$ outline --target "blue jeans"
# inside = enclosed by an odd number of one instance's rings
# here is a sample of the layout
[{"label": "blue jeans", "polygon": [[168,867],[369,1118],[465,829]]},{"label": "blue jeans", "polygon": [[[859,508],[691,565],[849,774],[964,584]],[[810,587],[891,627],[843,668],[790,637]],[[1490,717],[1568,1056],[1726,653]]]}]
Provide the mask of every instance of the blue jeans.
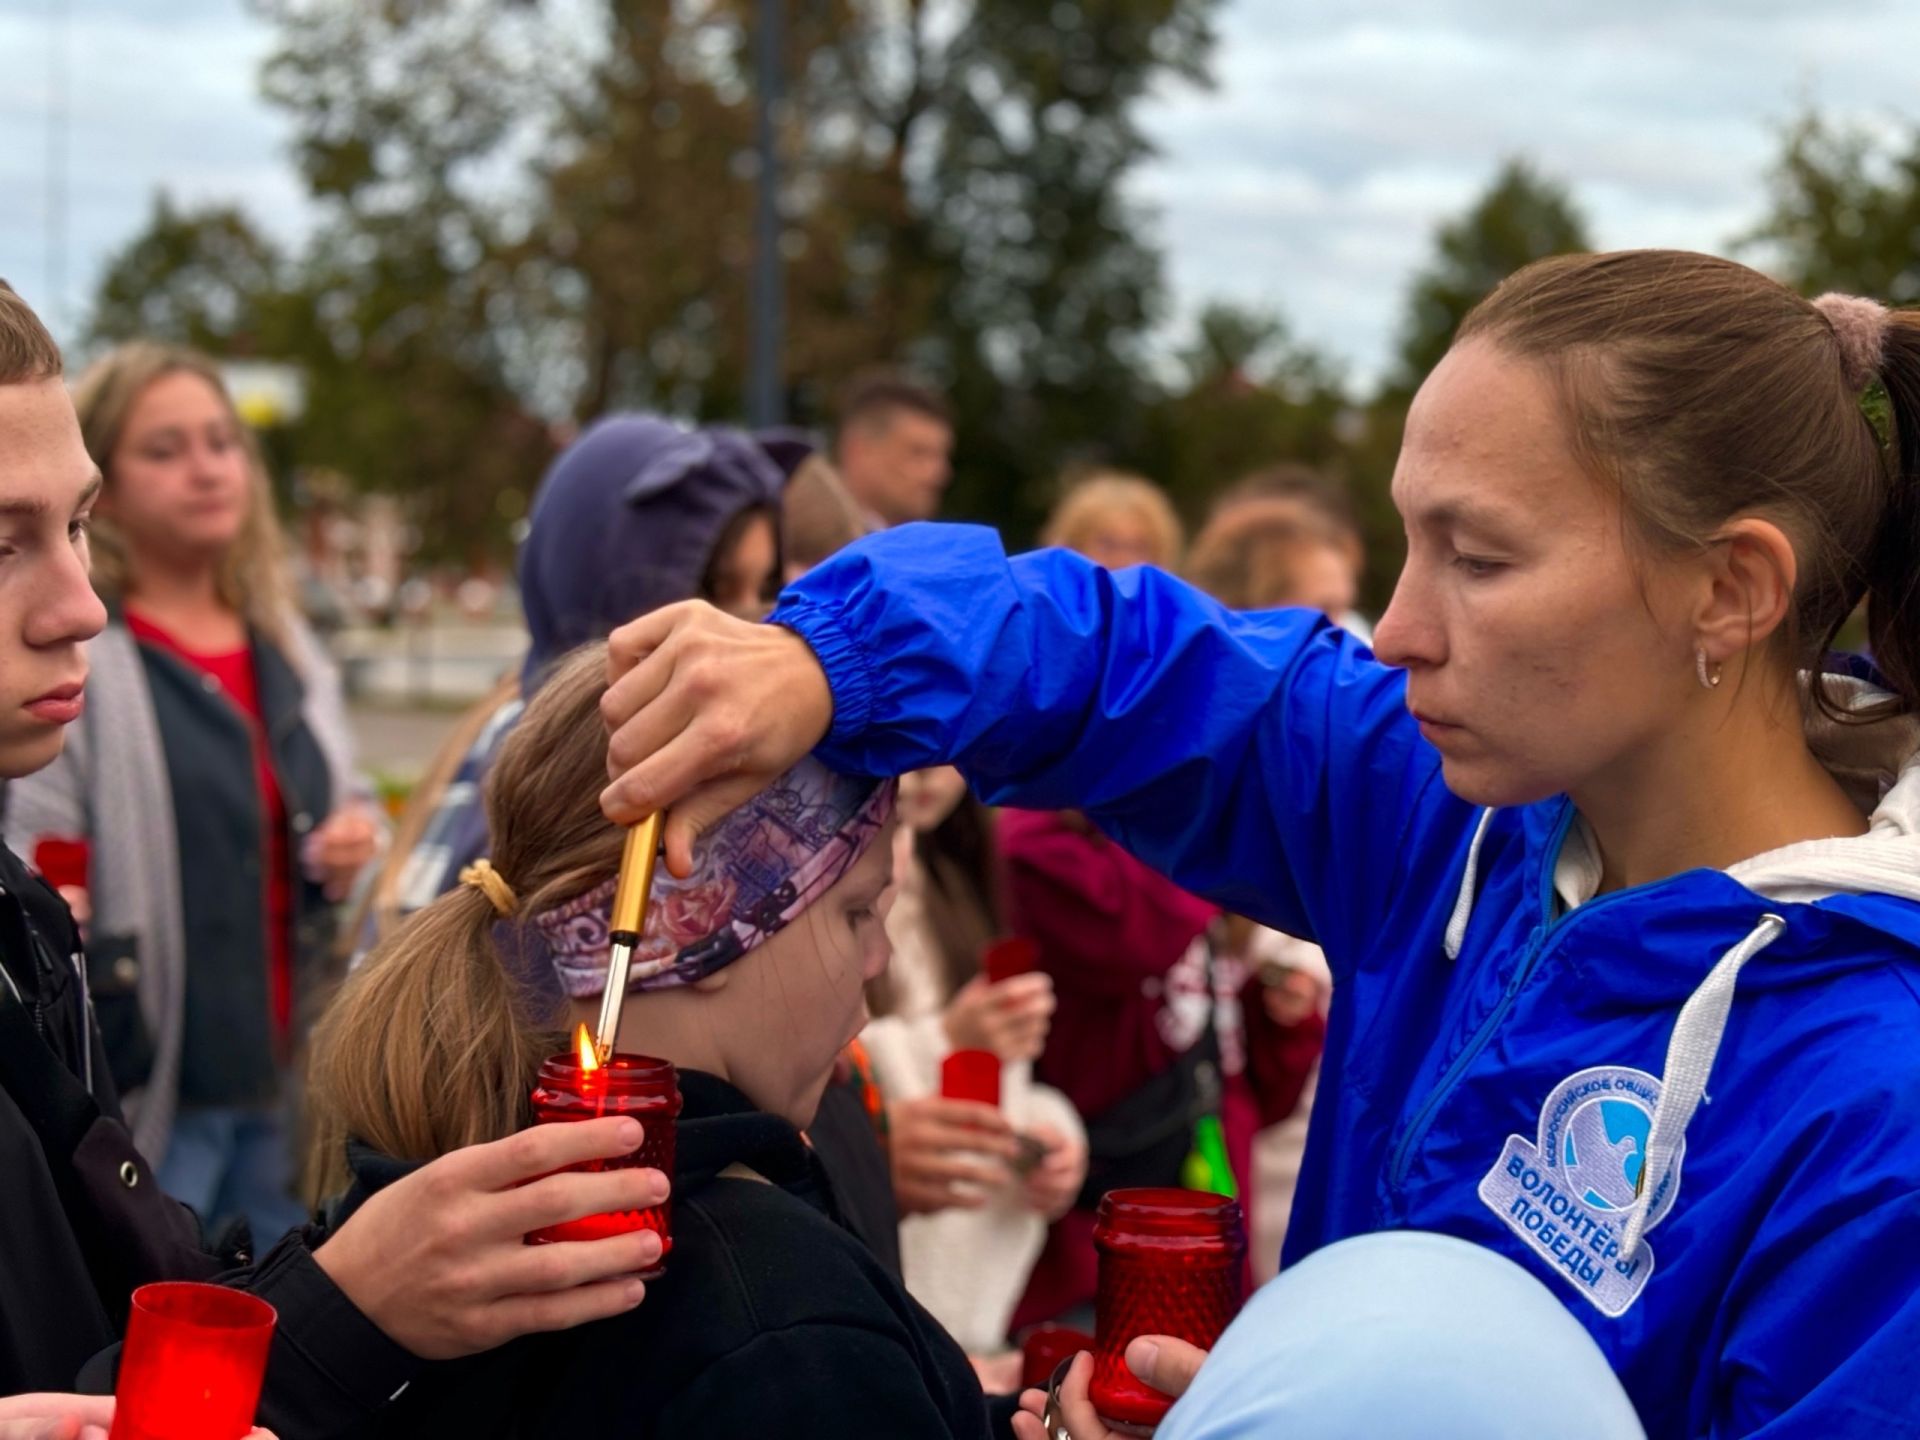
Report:
[{"label": "blue jeans", "polygon": [[1597,1344],[1547,1288],[1507,1258],[1453,1237],[1407,1230],[1356,1237],[1315,1252],[1263,1287],[1223,1335],[1194,1383],[1156,1432],[1156,1440],[1259,1440],[1280,1435],[1300,1440],[1369,1440],[1407,1436],[1445,1440],[1644,1440],[1644,1430]]},{"label": "blue jeans", "polygon": [[289,1230],[307,1221],[307,1210],[290,1194],[295,1172],[285,1117],[280,1107],[184,1107],[175,1118],[166,1154],[156,1169],[160,1185],[168,1193],[193,1209],[210,1232],[233,1216],[242,1215],[250,1222],[256,1254],[262,1254]]}]

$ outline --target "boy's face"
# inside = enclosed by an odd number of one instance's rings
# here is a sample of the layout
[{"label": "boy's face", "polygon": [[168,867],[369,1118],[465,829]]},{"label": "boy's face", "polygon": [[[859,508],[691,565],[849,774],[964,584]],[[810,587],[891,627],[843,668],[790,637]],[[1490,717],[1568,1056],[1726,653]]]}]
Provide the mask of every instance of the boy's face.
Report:
[{"label": "boy's face", "polygon": [[73,407],[61,381],[49,380],[0,386],[0,779],[19,778],[43,767],[59,755],[67,725],[80,716],[88,664],[81,643],[101,633],[106,611],[90,585],[85,527],[99,487],[99,475],[84,447]]}]

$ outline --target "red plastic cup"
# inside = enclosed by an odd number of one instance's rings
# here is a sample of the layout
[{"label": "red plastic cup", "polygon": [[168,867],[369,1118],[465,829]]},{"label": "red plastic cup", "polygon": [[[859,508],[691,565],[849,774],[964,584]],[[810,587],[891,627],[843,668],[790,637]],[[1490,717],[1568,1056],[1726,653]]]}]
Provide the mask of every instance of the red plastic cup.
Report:
[{"label": "red plastic cup", "polygon": [[[574,1052],[561,1052],[543,1061],[531,1098],[536,1123],[567,1123],[604,1117],[631,1116],[643,1122],[645,1136],[639,1149],[628,1155],[582,1162],[567,1169],[590,1173],[638,1167],[653,1168],[671,1176],[674,1164],[677,1121],[682,1105],[675,1068],[668,1060],[619,1052],[607,1065],[585,1070]],[[641,1277],[652,1280],[664,1272],[666,1255],[671,1251],[671,1198],[655,1206],[579,1218],[537,1230],[525,1237],[528,1244],[599,1239],[646,1229],[659,1234],[663,1243],[662,1262]]]},{"label": "red plastic cup", "polygon": [[272,1306],[255,1296],[216,1285],[165,1281],[136,1288],[117,1378],[115,1412],[109,1440],[240,1440],[252,1430],[277,1314]]},{"label": "red plastic cup", "polygon": [[1080,1329],[1052,1323],[1044,1323],[1034,1327],[1024,1336],[1022,1346],[1022,1389],[1046,1388],[1059,1364],[1082,1351],[1092,1351],[1095,1337]]},{"label": "red plastic cup", "polygon": [[955,1050],[941,1062],[941,1096],[948,1099],[974,1101],[998,1108],[1000,1100],[1001,1061],[994,1052],[982,1050]]},{"label": "red plastic cup", "polygon": [[34,847],[33,864],[49,886],[58,889],[64,887],[86,888],[89,882],[90,844],[85,839],[65,838],[48,836],[38,841]]},{"label": "red plastic cup", "polygon": [[1039,959],[1039,946],[1034,940],[1020,936],[1001,937],[990,943],[982,952],[982,970],[989,983],[995,983],[1035,970]]},{"label": "red plastic cup", "polygon": [[1240,1308],[1247,1241],[1241,1208],[1236,1201],[1216,1194],[1172,1188],[1110,1190],[1100,1202],[1093,1237],[1099,1260],[1096,1296],[1096,1333],[1091,1397],[1097,1412],[1112,1425],[1157,1426],[1174,1400],[1140,1381],[1125,1364],[1124,1353],[1129,1341],[1144,1334],[1170,1335],[1209,1350]]}]

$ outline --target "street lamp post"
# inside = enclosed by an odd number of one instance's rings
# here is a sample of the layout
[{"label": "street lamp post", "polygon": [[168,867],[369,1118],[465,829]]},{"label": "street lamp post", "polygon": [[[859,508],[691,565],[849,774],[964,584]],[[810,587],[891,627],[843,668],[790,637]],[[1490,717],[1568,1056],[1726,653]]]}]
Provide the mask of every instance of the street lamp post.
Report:
[{"label": "street lamp post", "polygon": [[758,152],[754,265],[751,296],[751,345],[748,409],[750,422],[757,426],[781,425],[785,418],[782,367],[784,343],[784,272],[780,249],[779,170],[776,136],[781,90],[783,0],[761,0],[758,6],[756,143]]}]

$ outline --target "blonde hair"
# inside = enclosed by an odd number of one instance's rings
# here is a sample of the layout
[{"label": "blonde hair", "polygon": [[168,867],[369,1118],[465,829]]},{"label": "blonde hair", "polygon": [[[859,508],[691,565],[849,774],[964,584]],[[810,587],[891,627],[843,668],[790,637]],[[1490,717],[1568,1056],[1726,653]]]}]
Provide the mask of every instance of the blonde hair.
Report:
[{"label": "blonde hair", "polygon": [[[215,585],[221,601],[277,643],[284,643],[295,609],[287,571],[286,550],[263,457],[255,434],[241,421],[221,372],[209,357],[188,348],[137,340],[119,346],[91,366],[76,380],[72,396],[86,448],[104,477],[106,495],[113,494],[112,460],[133,407],[152,384],[170,374],[187,373],[209,383],[229,412],[247,456],[252,479],[250,501],[240,531],[221,558]],[[107,515],[95,516],[91,532],[92,574],[96,590],[109,599],[124,596],[130,575],[126,542]]]},{"label": "blonde hair", "polygon": [[1252,498],[1222,508],[1196,538],[1188,558],[1186,578],[1234,610],[1259,610],[1297,603],[1296,562],[1302,553],[1320,547],[1347,558],[1340,532],[1323,520],[1307,503],[1290,498]]},{"label": "blonde hair", "polygon": [[1155,552],[1152,563],[1167,569],[1178,566],[1184,542],[1184,529],[1164,491],[1141,475],[1115,470],[1095,470],[1073,481],[1052,512],[1041,536],[1041,544],[1082,550],[1104,519],[1119,514],[1138,519],[1152,535]]},{"label": "blonde hair", "polygon": [[0,385],[32,383],[60,377],[63,369],[62,358],[56,342],[32,309],[4,280],[0,280]]},{"label": "blonde hair", "polygon": [[[531,1122],[527,1098],[541,1060],[565,1044],[560,997],[513,977],[496,938],[497,910],[483,892],[463,884],[424,907],[380,943],[347,981],[312,1035],[309,1079],[313,1135],[307,1173],[317,1202],[346,1184],[345,1143],[351,1137],[395,1158],[424,1160],[513,1133]],[[584,893],[616,872],[625,835],[599,811],[608,746],[597,708],[606,687],[605,645],[581,648],[560,662],[501,746],[485,787],[492,863],[518,897],[508,927]]]}]

